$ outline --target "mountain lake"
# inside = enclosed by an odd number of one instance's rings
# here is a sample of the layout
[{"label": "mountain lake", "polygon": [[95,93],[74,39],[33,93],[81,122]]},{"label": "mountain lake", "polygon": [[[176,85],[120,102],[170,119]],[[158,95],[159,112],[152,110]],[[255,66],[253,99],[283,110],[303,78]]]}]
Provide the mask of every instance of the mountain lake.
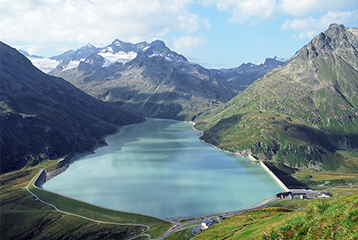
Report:
[{"label": "mountain lake", "polygon": [[66,171],[45,183],[43,187],[48,190],[93,204],[112,209],[149,215],[162,218],[167,218],[224,212],[241,209],[255,205],[264,199],[273,198],[275,194],[282,191],[275,181],[258,165],[249,162],[240,156],[223,152],[198,140],[201,133],[193,130],[192,123],[167,120],[150,119],[141,124],[132,125],[121,128],[119,133],[105,138],[108,145],[97,149],[94,154],[81,155],[72,163]]}]

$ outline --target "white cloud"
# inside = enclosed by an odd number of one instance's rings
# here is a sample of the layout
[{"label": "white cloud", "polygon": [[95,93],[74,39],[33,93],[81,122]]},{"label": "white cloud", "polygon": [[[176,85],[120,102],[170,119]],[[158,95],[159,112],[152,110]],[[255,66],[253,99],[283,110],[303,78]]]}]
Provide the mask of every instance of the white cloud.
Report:
[{"label": "white cloud", "polygon": [[295,30],[301,33],[297,36],[293,36],[293,37],[301,39],[311,38],[320,32],[326,30],[331,23],[335,23],[344,24],[351,22],[358,22],[358,10],[353,11],[341,12],[338,11],[336,12],[329,12],[325,15],[321,16],[321,18],[317,19],[311,17],[305,18],[298,18],[291,20],[287,20],[282,24],[281,28],[284,30]]},{"label": "white cloud", "polygon": [[171,45],[173,45],[173,49],[177,50],[191,48],[195,47],[200,46],[206,43],[206,39],[203,37],[197,37],[185,36],[187,37],[183,37],[175,39],[174,39]]},{"label": "white cloud", "polygon": [[14,47],[19,50],[23,50],[30,54],[31,55],[37,55],[35,54],[39,48],[38,46],[34,45],[23,45],[19,46],[11,46]]},{"label": "white cloud", "polygon": [[281,0],[278,4],[278,8],[284,13],[294,16],[300,16],[308,14],[313,12],[328,11],[326,10],[333,11],[338,11],[348,7],[357,7],[357,0]]},{"label": "white cloud", "polygon": [[270,17],[271,17],[275,10],[276,4],[276,0],[203,0],[199,1],[205,6],[215,5],[219,11],[226,11],[231,13],[231,17],[228,20],[229,23],[242,24],[249,22],[253,24],[257,24]]},{"label": "white cloud", "polygon": [[216,6],[219,11],[224,11],[228,12],[232,15],[228,20],[229,23],[243,24],[248,22],[254,24],[260,23],[274,16],[274,14],[284,14],[296,17],[303,16],[314,13],[317,14],[330,11],[345,11],[348,9],[357,9],[357,0],[199,0],[200,3],[205,6]]},{"label": "white cloud", "polygon": [[175,31],[179,31],[183,33],[192,33],[202,28],[208,27],[210,23],[206,20],[193,13],[188,11],[188,5],[192,0],[79,0],[75,1],[67,0],[44,0],[40,1],[34,0],[19,1],[15,0],[1,0],[0,5],[0,29],[2,40],[9,41],[17,41],[21,40],[29,43],[58,42],[81,42],[85,43],[90,41],[98,45],[110,42],[114,39],[118,38],[125,41],[136,42],[145,40],[150,41],[161,37],[169,32]]}]

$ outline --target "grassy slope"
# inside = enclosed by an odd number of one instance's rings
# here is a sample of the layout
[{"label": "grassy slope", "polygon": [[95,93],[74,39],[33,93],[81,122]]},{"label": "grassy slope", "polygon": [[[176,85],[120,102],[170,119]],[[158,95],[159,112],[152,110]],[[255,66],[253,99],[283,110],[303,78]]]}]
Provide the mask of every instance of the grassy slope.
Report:
[{"label": "grassy slope", "polygon": [[[104,224],[100,224],[54,211],[54,209],[34,199],[24,188],[33,177],[38,173],[39,167],[16,171],[0,175],[1,185],[1,230],[0,235],[8,239],[62,239],[66,238],[77,239],[109,239],[118,238],[123,239],[140,234],[145,227],[141,226],[123,226]],[[93,219],[111,222],[133,223],[149,225],[151,228],[147,233],[155,237],[170,228],[171,224],[158,219],[141,215],[131,214],[105,209],[34,188],[30,189],[42,199],[55,205],[61,210],[79,214]]]},{"label": "grassy slope", "polygon": [[[343,167],[349,170],[341,156],[334,151],[340,146],[352,149],[357,148],[358,136],[358,120],[356,111],[358,100],[357,85],[358,73],[350,63],[343,59],[349,55],[340,56],[338,52],[330,52],[315,46],[320,52],[311,53],[309,48],[303,48],[297,58],[284,67],[276,69],[253,83],[250,87],[227,103],[214,110],[205,113],[196,119],[196,128],[204,130],[202,139],[223,149],[233,151],[239,151],[248,150],[262,158],[273,159],[287,163],[292,166],[300,166],[305,167],[316,164],[318,169],[334,170]],[[311,45],[320,45],[319,41],[315,39]],[[343,146],[342,141],[348,145]]]},{"label": "grassy slope", "polygon": [[[315,172],[305,171],[295,172],[291,169],[276,165],[279,169],[288,173],[294,178],[314,189],[322,191],[327,191],[331,193],[334,198],[329,198],[310,200],[287,200],[275,202],[268,208],[244,213],[225,220],[222,223],[209,228],[193,239],[266,239],[264,232],[265,231],[269,239],[357,239],[358,220],[357,216],[358,206],[358,174],[335,172]],[[182,240],[191,239],[190,229],[175,233],[170,235],[167,239],[178,239]],[[354,152],[340,151],[340,154],[345,154],[347,161],[358,165],[358,154]],[[320,226],[313,229],[309,226]]]},{"label": "grassy slope", "polygon": [[[284,201],[278,202],[286,204],[287,208],[277,207],[271,207],[259,210],[249,212],[223,220],[222,223],[216,225],[204,231],[193,239],[275,239],[357,239],[358,235],[356,231],[358,228],[358,193],[354,193],[346,196],[335,199],[320,199],[309,201],[308,200]],[[306,208],[305,210],[291,211],[289,208]]]}]

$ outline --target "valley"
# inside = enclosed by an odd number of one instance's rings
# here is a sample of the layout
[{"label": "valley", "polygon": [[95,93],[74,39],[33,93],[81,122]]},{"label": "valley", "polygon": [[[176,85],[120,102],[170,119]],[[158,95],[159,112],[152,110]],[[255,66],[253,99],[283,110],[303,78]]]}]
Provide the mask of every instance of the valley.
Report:
[{"label": "valley", "polygon": [[343,171],[350,171],[340,154],[336,154],[336,150],[352,150],[357,149],[358,135],[357,105],[358,101],[358,74],[356,57],[358,53],[356,49],[358,37],[353,30],[347,29],[343,25],[332,24],[328,30],[316,37],[306,46],[301,49],[296,57],[285,66],[275,69],[253,83],[244,91],[222,106],[205,113],[195,120],[197,128],[205,131],[201,139],[226,150],[250,153],[264,159],[273,160],[301,169],[322,170],[330,170],[342,168]]},{"label": "valley", "polygon": [[[259,65],[248,63],[232,69],[208,69],[189,61],[182,55],[171,50],[160,40],[135,44],[123,42],[117,39],[104,48],[89,44],[75,51],[71,50],[48,59],[18,51],[0,41],[1,79],[0,109],[1,120],[1,235],[11,239],[47,238],[55,233],[58,239],[67,238],[110,238],[131,239],[143,234],[149,234],[150,238],[159,237],[172,226],[172,222],[147,216],[109,210],[39,189],[29,187],[35,195],[65,211],[60,212],[40,203],[25,190],[42,167],[58,168],[54,161],[60,158],[70,160],[73,156],[91,152],[106,144],[105,137],[123,130],[123,126],[146,122],[149,117],[193,122],[196,129],[203,132],[200,140],[224,151],[253,157],[263,162],[287,185],[306,187],[332,193],[335,199],[278,201],[268,207],[233,216],[199,234],[195,239],[284,238],[282,239],[321,238],[328,237],[350,239],[358,237],[353,230],[358,227],[357,210],[358,163],[357,159],[358,135],[358,29],[332,23],[328,29],[316,36],[290,59],[269,58]],[[115,226],[91,222],[71,216],[67,212],[78,214],[99,221],[113,221],[130,224],[123,226]],[[177,231],[164,239],[189,239],[193,237],[188,230]],[[29,59],[42,59],[40,63],[47,74],[37,69]],[[320,224],[321,229],[309,227]],[[149,230],[143,229],[143,225],[149,226]]]},{"label": "valley", "polygon": [[[51,57],[59,64],[48,74],[63,78],[95,98],[108,102],[116,102],[121,104],[121,108],[145,117],[173,119],[180,120],[191,120],[199,114],[228,101],[238,93],[242,91],[255,80],[275,68],[286,64],[286,60],[275,58],[265,60],[264,64],[256,65],[251,63],[243,64],[236,68],[230,69],[207,69],[195,63],[189,61],[182,55],[170,50],[163,42],[158,40],[151,43],[143,42],[135,44],[126,43],[116,39],[109,46],[98,48],[89,44],[75,51],[67,52],[60,56]],[[36,62],[38,58],[31,58]],[[50,64],[46,69],[52,68]]]}]

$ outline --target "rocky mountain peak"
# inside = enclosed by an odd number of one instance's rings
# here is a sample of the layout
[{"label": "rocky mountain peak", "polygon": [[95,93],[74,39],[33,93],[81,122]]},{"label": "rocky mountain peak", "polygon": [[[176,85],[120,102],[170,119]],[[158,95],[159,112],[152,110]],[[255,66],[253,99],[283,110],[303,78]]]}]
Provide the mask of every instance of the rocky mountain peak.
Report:
[{"label": "rocky mountain peak", "polygon": [[115,39],[112,43],[111,45],[115,45],[120,46],[124,43],[118,39]]},{"label": "rocky mountain peak", "polygon": [[167,48],[165,43],[163,41],[159,40],[157,40],[153,41],[151,44],[150,42],[150,46],[154,48],[159,49]]},{"label": "rocky mountain peak", "polygon": [[88,45],[82,47],[77,50],[79,52],[77,53],[81,53],[94,52],[97,48],[95,46],[90,43],[86,44]]},{"label": "rocky mountain peak", "polygon": [[342,25],[332,24],[329,28],[312,39],[309,44],[301,49],[297,57],[283,66],[272,71],[264,76],[223,106],[203,114],[196,119],[196,127],[200,129],[206,129],[201,139],[226,150],[251,152],[259,157],[278,160],[293,167],[313,169],[333,169],[342,166],[339,158],[334,152],[339,149],[358,149],[358,135],[357,122],[358,96],[358,42],[355,28],[347,28]]},{"label": "rocky mountain peak", "polygon": [[127,53],[132,52],[136,52],[137,49],[136,48],[134,44],[121,41],[117,39],[115,39],[111,44],[106,47],[102,48],[102,50],[100,51],[104,52],[108,51],[114,53],[123,52]]},{"label": "rocky mountain peak", "polygon": [[85,46],[90,49],[92,48],[96,48],[95,47],[93,44],[89,43]]},{"label": "rocky mountain peak", "polygon": [[277,65],[281,65],[287,62],[286,61],[286,60],[278,58],[276,55],[274,58],[266,58],[264,64],[265,65],[275,65],[275,68]]},{"label": "rocky mountain peak", "polygon": [[307,46],[303,47],[298,54],[298,58],[302,60],[315,58],[321,55],[325,55],[329,53],[338,53],[354,66],[358,66],[358,64],[353,62],[353,58],[348,56],[358,56],[358,52],[356,48],[358,44],[358,35],[355,35],[356,28],[348,28],[343,25],[331,24],[327,30],[318,34],[318,36],[314,37]]},{"label": "rocky mountain peak", "polygon": [[92,54],[97,52],[98,50],[99,49],[90,43],[89,42],[86,46],[82,47],[71,53],[64,59],[62,60],[60,64],[61,66],[65,66],[69,64],[72,61],[79,61],[85,59],[91,55]]}]

